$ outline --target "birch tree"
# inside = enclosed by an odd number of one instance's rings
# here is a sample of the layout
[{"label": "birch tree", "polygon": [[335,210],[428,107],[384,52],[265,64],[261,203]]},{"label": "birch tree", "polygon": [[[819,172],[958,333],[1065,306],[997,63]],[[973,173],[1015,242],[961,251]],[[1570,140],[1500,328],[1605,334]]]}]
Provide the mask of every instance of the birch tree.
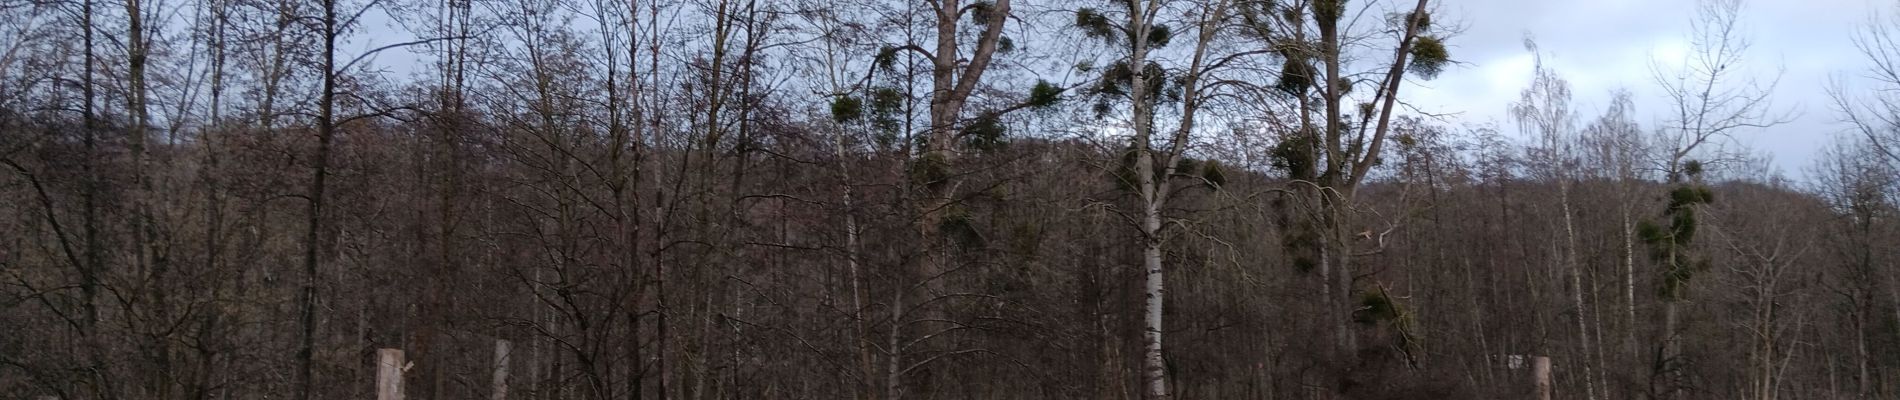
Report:
[{"label": "birch tree", "polygon": [[1575,128],[1575,113],[1570,108],[1571,94],[1569,84],[1543,64],[1543,60],[1534,41],[1526,38],[1525,49],[1533,53],[1534,76],[1529,87],[1522,92],[1519,100],[1511,105],[1510,112],[1524,133],[1539,140],[1529,159],[1543,160],[1539,171],[1544,178],[1555,182],[1558,188],[1558,201],[1563,237],[1557,265],[1568,272],[1573,322],[1580,356],[1575,364],[1581,366],[1586,398],[1597,399],[1592,347],[1586,314],[1590,311],[1585,302],[1583,265],[1579,260],[1580,247],[1571,194],[1574,181],[1578,179],[1579,157],[1575,149],[1578,138]]},{"label": "birch tree", "polygon": [[[1642,359],[1641,345],[1637,338],[1640,325],[1638,321],[1636,289],[1638,285],[1637,264],[1636,206],[1640,201],[1643,181],[1642,168],[1649,161],[1641,127],[1634,120],[1635,105],[1631,93],[1625,89],[1612,92],[1609,108],[1585,128],[1582,138],[1588,158],[1586,168],[1597,171],[1598,177],[1613,180],[1615,184],[1621,253],[1620,258],[1623,270],[1622,285],[1624,328],[1623,347],[1620,354],[1633,364]],[[1608,353],[1608,349],[1599,349],[1599,353]]]},{"label": "birch tree", "polygon": [[[1221,0],[1180,4],[1157,0],[1119,2],[1111,9],[1084,8],[1077,11],[1076,24],[1085,34],[1113,46],[1113,60],[1090,93],[1098,97],[1096,111],[1100,113],[1125,100],[1130,106],[1126,127],[1132,133],[1116,174],[1119,185],[1131,186],[1136,195],[1138,213],[1129,219],[1139,220],[1144,295],[1142,376],[1144,398],[1158,399],[1171,398],[1164,348],[1166,287],[1165,274],[1167,236],[1172,234],[1167,227],[1180,224],[1166,215],[1169,199],[1182,190],[1215,186],[1221,175],[1219,163],[1197,164],[1187,158],[1199,115],[1217,87],[1206,80],[1210,67],[1219,60],[1232,60],[1238,57],[1214,54],[1215,38],[1229,27],[1232,2]],[[1185,60],[1173,61],[1162,52],[1175,35],[1167,20],[1181,20],[1194,38]],[[1157,108],[1178,102],[1177,120],[1171,127],[1157,129]],[[1111,23],[1110,14],[1119,17]]]}]

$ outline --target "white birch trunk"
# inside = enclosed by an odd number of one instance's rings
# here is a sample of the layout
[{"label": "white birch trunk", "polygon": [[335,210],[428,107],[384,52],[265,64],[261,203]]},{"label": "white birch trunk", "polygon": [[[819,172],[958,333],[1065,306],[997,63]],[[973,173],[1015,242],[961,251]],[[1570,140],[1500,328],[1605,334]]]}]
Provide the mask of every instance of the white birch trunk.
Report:
[{"label": "white birch trunk", "polygon": [[1587,399],[1596,400],[1595,376],[1590,360],[1593,354],[1585,316],[1586,305],[1583,299],[1582,268],[1577,256],[1578,243],[1571,206],[1568,183],[1562,183],[1560,190],[1561,203],[1567,240],[1565,258],[1565,262],[1569,264],[1572,298],[1575,309],[1574,318],[1576,325],[1581,357],[1576,364],[1582,366]]},{"label": "white birch trunk", "polygon": [[1634,227],[1631,215],[1631,206],[1626,199],[1621,208],[1625,278],[1625,290],[1626,346],[1632,360],[1640,360],[1641,356],[1636,331],[1638,326],[1636,317],[1635,282],[1636,276],[1634,266],[1635,261],[1634,244]]},{"label": "white birch trunk", "polygon": [[1154,205],[1150,203],[1147,208],[1143,223],[1143,231],[1150,236],[1144,249],[1144,268],[1146,272],[1145,293],[1146,297],[1145,314],[1146,350],[1144,356],[1144,376],[1147,398],[1152,399],[1164,399],[1169,397],[1165,361],[1163,357],[1163,321],[1165,290],[1161,242],[1159,238],[1160,218]]},{"label": "white birch trunk", "polygon": [[1165,176],[1156,176],[1155,156],[1151,141],[1153,134],[1153,94],[1149,93],[1147,79],[1143,71],[1148,63],[1147,56],[1152,3],[1136,3],[1142,6],[1131,7],[1130,25],[1136,27],[1128,65],[1134,72],[1130,80],[1134,134],[1132,146],[1137,156],[1132,168],[1136,176],[1142,210],[1143,269],[1145,277],[1143,381],[1144,397],[1148,399],[1167,399],[1170,394],[1163,351],[1165,285],[1164,276],[1161,207],[1166,198]]},{"label": "white birch trunk", "polygon": [[511,362],[511,342],[498,338],[495,342],[495,355],[492,376],[491,389],[492,387],[491,400],[507,400],[509,367]]}]

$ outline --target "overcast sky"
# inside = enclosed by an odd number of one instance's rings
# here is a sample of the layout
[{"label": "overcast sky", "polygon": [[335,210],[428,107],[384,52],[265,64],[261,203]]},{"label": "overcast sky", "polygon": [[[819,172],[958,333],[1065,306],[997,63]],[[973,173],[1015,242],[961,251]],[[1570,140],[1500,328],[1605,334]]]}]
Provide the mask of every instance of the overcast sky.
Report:
[{"label": "overcast sky", "polygon": [[[1453,58],[1461,63],[1431,81],[1416,81],[1405,95],[1408,101],[1431,113],[1455,113],[1454,123],[1494,123],[1507,134],[1516,134],[1504,111],[1531,79],[1534,58],[1522,45],[1527,34],[1536,39],[1548,65],[1571,84],[1580,125],[1602,113],[1613,90],[1626,89],[1634,94],[1639,121],[1646,130],[1661,125],[1663,112],[1671,106],[1656,85],[1650,65],[1678,62],[1689,49],[1690,21],[1695,15],[1698,0],[1439,0],[1435,23],[1453,23],[1463,27],[1462,33],[1448,41]],[[1857,84],[1866,65],[1851,39],[1867,25],[1876,12],[1889,14],[1900,7],[1900,0],[1746,0],[1739,31],[1753,43],[1736,78],[1750,77],[1766,82],[1780,77],[1772,102],[1776,110],[1795,113],[1793,122],[1766,129],[1749,130],[1736,134],[1738,142],[1773,155],[1775,168],[1799,179],[1816,154],[1844,129],[1826,91],[1832,80]],[[396,53],[380,57],[380,65],[420,63],[421,55]],[[397,41],[402,29],[388,27],[371,42]],[[388,20],[371,16],[372,25],[388,25]]]},{"label": "overcast sky", "polygon": [[[1431,81],[1422,81],[1408,98],[1430,112],[1459,112],[1463,121],[1494,121],[1507,132],[1516,130],[1505,118],[1505,110],[1532,78],[1533,56],[1523,48],[1523,37],[1533,35],[1546,56],[1545,63],[1570,82],[1582,124],[1595,117],[1606,107],[1611,91],[1623,87],[1634,94],[1640,122],[1648,129],[1661,124],[1661,112],[1669,106],[1652,77],[1652,61],[1673,62],[1689,49],[1690,20],[1696,14],[1695,0],[1604,0],[1570,1],[1514,0],[1442,0],[1439,14],[1465,26],[1464,32],[1449,42],[1454,59],[1467,63]],[[1835,133],[1843,131],[1825,90],[1832,79],[1856,82],[1866,65],[1850,39],[1866,25],[1874,12],[1889,13],[1898,2],[1891,0],[1750,0],[1742,14],[1741,31],[1753,41],[1741,73],[1767,81],[1781,76],[1773,101],[1776,108],[1795,112],[1793,123],[1738,134],[1737,141],[1772,154],[1777,168],[1796,178]]]}]

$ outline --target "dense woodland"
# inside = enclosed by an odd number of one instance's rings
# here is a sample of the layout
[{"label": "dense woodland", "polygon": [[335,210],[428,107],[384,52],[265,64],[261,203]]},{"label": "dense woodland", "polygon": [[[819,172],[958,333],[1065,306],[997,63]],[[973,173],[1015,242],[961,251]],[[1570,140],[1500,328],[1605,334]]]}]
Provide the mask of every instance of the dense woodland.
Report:
[{"label": "dense woodland", "polygon": [[[1739,0],[1706,0],[1690,19],[1692,54],[1655,70],[1656,99],[1615,88],[1574,87],[1540,62],[1520,100],[1447,111],[1412,107],[1405,93],[1444,71],[1468,67],[1455,56],[1464,20],[1445,11],[1457,0],[0,0],[0,397],[79,399],[333,399],[373,397],[379,348],[404,351],[403,392],[417,399],[1162,399],[1436,399],[1533,398],[1529,357],[1549,356],[1556,399],[1900,399],[1900,55],[1900,28],[1873,21],[1855,38],[1865,64],[1841,67],[1871,79],[1832,90],[1834,104],[1805,105],[1844,120],[1838,133],[1788,131],[1789,105],[1772,102],[1778,79],[1751,58]],[[1736,137],[1764,133],[1836,143],[1794,179]],[[1619,93],[1607,107],[1574,105],[1572,93]],[[1470,121],[1460,111],[1507,110],[1508,121]]]}]

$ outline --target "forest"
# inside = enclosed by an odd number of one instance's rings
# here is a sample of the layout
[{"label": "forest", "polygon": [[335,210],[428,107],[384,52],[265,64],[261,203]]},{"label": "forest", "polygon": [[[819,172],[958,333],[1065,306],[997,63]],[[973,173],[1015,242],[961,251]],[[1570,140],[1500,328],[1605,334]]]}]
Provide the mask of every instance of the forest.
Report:
[{"label": "forest", "polygon": [[[1521,50],[1536,60],[1515,100],[1445,109],[1418,106],[1411,95],[1443,73],[1474,67],[1458,55],[1466,26],[1453,0],[0,0],[0,399],[350,399],[1900,399],[1900,22],[1873,18],[1844,41],[1861,51],[1842,70],[1865,79],[1828,88],[1830,104],[1797,105],[1840,121],[1832,132],[1788,129],[1797,106],[1778,102],[1773,58],[1751,50],[1743,0],[1701,0],[1681,20],[1691,45],[1678,61],[1654,63],[1647,90],[1575,86],[1528,34]],[[1774,154],[1739,138],[1762,132],[1829,144],[1795,174],[1775,167]],[[1601,92],[1613,99],[1599,108],[1576,99]],[[1501,122],[1465,117],[1472,110],[1504,113]]]}]

